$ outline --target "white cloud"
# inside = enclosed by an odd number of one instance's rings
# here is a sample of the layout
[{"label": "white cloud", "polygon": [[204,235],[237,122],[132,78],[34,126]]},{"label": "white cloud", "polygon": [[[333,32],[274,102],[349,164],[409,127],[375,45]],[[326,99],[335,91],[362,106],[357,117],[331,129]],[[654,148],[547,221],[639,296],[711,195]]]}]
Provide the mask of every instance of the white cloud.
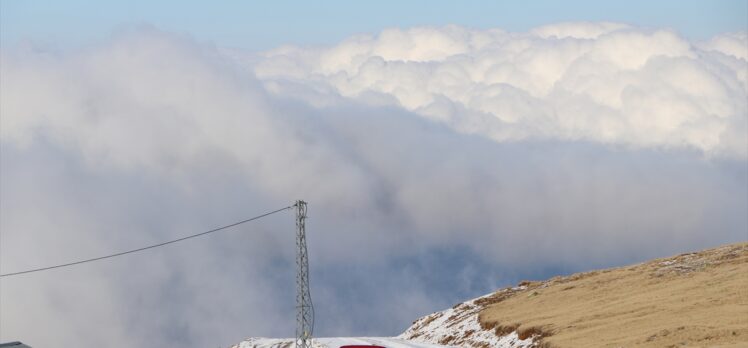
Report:
[{"label": "white cloud", "polygon": [[707,42],[700,45],[703,49],[717,52],[744,60],[742,61],[748,60],[748,45],[745,43],[748,42],[748,33],[744,32],[737,32],[735,33],[728,33],[716,36]]},{"label": "white cloud", "polygon": [[704,44],[691,42],[667,30],[644,30],[613,23],[566,23],[538,28],[528,33],[511,33],[498,30],[471,30],[453,26],[439,28],[389,29],[376,36],[357,36],[331,47],[309,49],[288,47],[265,53],[265,59],[251,66],[264,81],[291,80],[332,89],[345,97],[366,100],[371,92],[392,97],[396,104],[423,116],[442,121],[463,132],[483,135],[498,141],[533,139],[572,141],[578,140],[643,148],[696,149],[709,156],[747,158],[748,144],[745,134],[748,111],[748,80],[748,62],[745,55],[748,44],[745,33],[721,35]]},{"label": "white cloud", "polygon": [[602,35],[608,34],[612,32],[630,28],[630,26],[621,23],[607,22],[568,22],[564,23],[558,23],[539,27],[532,30],[531,33],[545,39],[552,38],[556,38],[595,39]]}]

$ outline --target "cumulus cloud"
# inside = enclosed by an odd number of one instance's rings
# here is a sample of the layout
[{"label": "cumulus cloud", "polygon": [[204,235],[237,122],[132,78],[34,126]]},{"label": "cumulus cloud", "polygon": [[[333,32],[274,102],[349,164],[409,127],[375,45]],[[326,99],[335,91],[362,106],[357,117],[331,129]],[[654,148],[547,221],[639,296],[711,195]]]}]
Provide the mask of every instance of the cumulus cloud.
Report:
[{"label": "cumulus cloud", "polygon": [[691,42],[668,30],[644,30],[614,23],[566,23],[538,28],[528,33],[512,33],[499,30],[471,30],[454,26],[439,28],[390,29],[379,34],[353,37],[335,46],[314,49],[286,47],[265,53],[265,59],[251,67],[265,81],[290,80],[323,86],[349,98],[367,100],[375,93],[390,97],[393,103],[430,119],[439,120],[464,133],[482,135],[501,142],[529,139],[596,142],[638,148],[695,149],[709,156],[746,158],[748,146],[745,135],[748,85],[747,41],[745,33],[720,35],[705,43]]},{"label": "cumulus cloud", "polygon": [[[288,46],[260,54],[233,51],[152,29],[136,30],[83,50],[58,52],[26,46],[3,51],[0,65],[2,262],[2,273],[126,249],[200,231],[279,207],[301,197],[310,202],[309,238],[313,289],[320,335],[395,335],[417,317],[519,280],[614,265],[745,239],[748,183],[746,160],[746,57],[740,54],[745,34],[726,34],[704,43],[692,43],[671,32],[644,30],[612,23],[568,23],[521,33],[455,27],[387,30],[379,34],[357,36],[330,47],[303,48]],[[293,217],[289,212],[225,234],[122,260],[2,280],[2,339],[12,336],[40,346],[66,343],[84,346],[223,346],[247,336],[287,336],[293,332]]]}]

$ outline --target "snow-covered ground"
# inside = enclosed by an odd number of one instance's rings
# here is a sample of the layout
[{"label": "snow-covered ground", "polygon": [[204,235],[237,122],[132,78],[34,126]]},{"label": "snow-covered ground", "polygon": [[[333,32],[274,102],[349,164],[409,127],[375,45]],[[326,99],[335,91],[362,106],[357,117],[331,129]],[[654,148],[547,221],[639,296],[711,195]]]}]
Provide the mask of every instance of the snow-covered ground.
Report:
[{"label": "snow-covered ground", "polygon": [[[449,346],[412,342],[396,338],[378,337],[336,337],[332,338],[315,338],[313,341],[313,348],[338,348],[345,345],[377,345],[389,348],[450,348],[453,346]],[[288,339],[254,338],[250,338],[231,348],[294,348],[293,339]]]},{"label": "snow-covered ground", "polygon": [[442,343],[449,344],[459,347],[526,348],[535,347],[535,342],[532,336],[522,340],[516,331],[499,336],[493,330],[482,328],[479,319],[479,313],[485,306],[480,302],[492,297],[509,295],[513,292],[524,290],[524,286],[506,289],[477,298],[457,305],[449,309],[431,314],[416,320],[413,325],[397,337],[408,342],[431,343]]},{"label": "snow-covered ground", "polygon": [[[338,348],[345,345],[377,345],[389,348],[438,348],[455,347],[528,348],[535,347],[536,343],[533,336],[521,340],[517,331],[497,335],[492,328],[483,328],[479,321],[479,314],[485,305],[484,301],[497,297],[509,296],[518,291],[525,290],[525,286],[505,289],[459,304],[449,309],[431,314],[416,320],[411,327],[397,337],[350,337],[328,338],[315,338],[313,342],[313,348]],[[296,348],[292,339],[250,338],[231,348]]]}]

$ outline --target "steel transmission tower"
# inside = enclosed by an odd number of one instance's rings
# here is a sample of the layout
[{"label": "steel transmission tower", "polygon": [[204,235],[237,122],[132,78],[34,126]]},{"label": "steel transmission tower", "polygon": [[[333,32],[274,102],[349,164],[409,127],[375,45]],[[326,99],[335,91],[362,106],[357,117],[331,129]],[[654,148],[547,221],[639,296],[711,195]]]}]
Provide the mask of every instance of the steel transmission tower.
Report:
[{"label": "steel transmission tower", "polygon": [[297,269],[296,288],[297,292],[296,297],[296,348],[312,348],[312,335],[314,324],[314,309],[312,304],[309,286],[308,257],[305,230],[305,221],[307,213],[307,203],[301,200],[295,202],[296,212],[296,232],[297,255],[296,259]]}]

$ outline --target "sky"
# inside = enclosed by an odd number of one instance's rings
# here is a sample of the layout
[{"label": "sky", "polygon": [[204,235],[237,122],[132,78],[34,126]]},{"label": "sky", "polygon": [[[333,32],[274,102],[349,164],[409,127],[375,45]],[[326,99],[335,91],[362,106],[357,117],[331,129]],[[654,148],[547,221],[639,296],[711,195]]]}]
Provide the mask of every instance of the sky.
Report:
[{"label": "sky", "polygon": [[[748,239],[748,12],[745,1],[571,2],[410,2],[406,4],[333,2],[311,5],[235,3],[212,7],[195,2],[53,2],[0,0],[0,274],[99,256],[193,234],[284,207],[298,199],[309,201],[308,242],[317,336],[388,336],[400,334],[416,318],[521,281],[627,264]],[[128,347],[137,346],[227,347],[249,336],[286,337],[294,333],[294,216],[290,210],[217,234],[103,262],[0,279],[0,341],[20,340],[32,346]]]},{"label": "sky", "polygon": [[451,1],[435,0],[357,2],[343,1],[320,1],[309,3],[285,0],[265,2],[229,1],[216,5],[207,5],[201,1],[151,1],[143,0],[108,2],[86,0],[58,1],[38,1],[2,0],[2,30],[0,34],[3,44],[13,44],[21,40],[31,40],[62,45],[83,45],[106,39],[112,31],[128,25],[147,23],[168,31],[188,34],[201,41],[215,42],[220,45],[257,50],[267,49],[288,43],[302,45],[331,44],[354,34],[380,31],[384,28],[455,24],[482,29],[497,27],[513,31],[525,31],[534,27],[555,22],[578,21],[612,21],[652,28],[672,28],[688,38],[704,39],[721,32],[746,30],[747,1],[741,0],[665,0],[657,1],[635,0],[613,0],[607,1],[581,0],[559,1]]}]

